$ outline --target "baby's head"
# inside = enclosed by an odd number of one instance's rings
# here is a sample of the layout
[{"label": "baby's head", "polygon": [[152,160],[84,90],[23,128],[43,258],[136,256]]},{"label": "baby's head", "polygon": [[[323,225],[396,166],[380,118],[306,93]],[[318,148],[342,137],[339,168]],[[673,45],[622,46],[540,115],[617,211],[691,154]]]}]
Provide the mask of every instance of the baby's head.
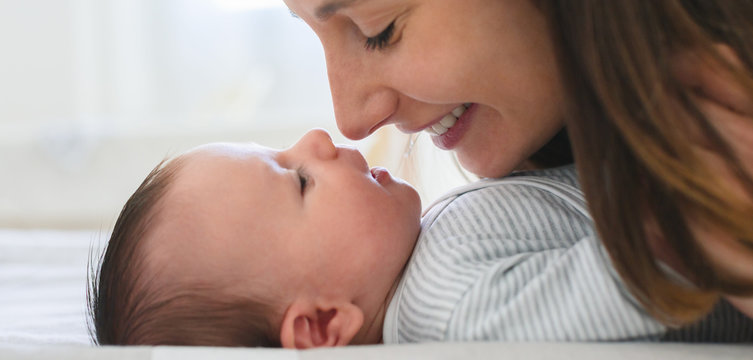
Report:
[{"label": "baby's head", "polygon": [[193,150],[152,171],[123,208],[90,290],[90,308],[96,340],[100,344],[149,344],[307,347],[379,342],[383,315],[401,272],[410,255],[420,230],[420,201],[414,188],[381,169],[371,169],[357,150],[333,145],[327,132],[312,129],[292,147],[281,151],[250,144],[209,144]]}]

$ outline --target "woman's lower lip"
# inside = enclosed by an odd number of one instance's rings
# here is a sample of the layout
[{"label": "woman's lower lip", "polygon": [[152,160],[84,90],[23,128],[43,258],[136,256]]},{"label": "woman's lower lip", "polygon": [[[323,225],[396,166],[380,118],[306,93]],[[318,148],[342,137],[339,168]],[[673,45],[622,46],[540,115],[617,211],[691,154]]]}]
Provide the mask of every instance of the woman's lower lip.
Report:
[{"label": "woman's lower lip", "polygon": [[451,150],[458,145],[468,128],[470,123],[471,118],[478,106],[475,103],[468,107],[465,111],[452,127],[448,131],[441,135],[432,135],[431,138],[434,144],[439,148],[445,150]]}]

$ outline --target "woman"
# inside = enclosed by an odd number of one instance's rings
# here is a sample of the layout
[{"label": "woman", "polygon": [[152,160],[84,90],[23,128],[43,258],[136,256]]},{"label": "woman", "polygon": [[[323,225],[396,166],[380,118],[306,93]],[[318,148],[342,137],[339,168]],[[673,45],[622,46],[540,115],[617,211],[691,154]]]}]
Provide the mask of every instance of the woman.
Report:
[{"label": "woman", "polygon": [[[557,149],[565,122],[573,129],[574,146],[585,189],[604,242],[628,286],[656,317],[668,323],[689,323],[704,314],[720,295],[729,298],[744,312],[752,292],[753,267],[751,199],[753,195],[750,141],[751,67],[751,3],[741,1],[718,4],[649,0],[625,2],[596,1],[472,0],[285,0],[291,11],[308,23],[321,39],[325,51],[336,116],[341,133],[352,139],[362,139],[384,125],[393,124],[406,133],[428,131],[437,147],[455,152],[462,166],[482,177],[500,177],[509,173],[543,148],[546,160],[565,151]],[[735,114],[734,131],[716,122]],[[692,281],[694,286],[682,285],[670,271]],[[669,270],[660,270],[654,259],[669,265]],[[732,266],[726,261],[730,255],[736,257]],[[729,91],[735,94],[734,101],[727,101]]]}]

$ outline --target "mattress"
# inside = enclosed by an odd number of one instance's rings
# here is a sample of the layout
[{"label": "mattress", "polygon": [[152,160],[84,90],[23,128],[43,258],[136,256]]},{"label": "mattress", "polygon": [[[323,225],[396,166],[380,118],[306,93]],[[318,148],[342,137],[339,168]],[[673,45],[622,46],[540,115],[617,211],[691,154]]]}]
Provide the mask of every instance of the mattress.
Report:
[{"label": "mattress", "polygon": [[0,359],[176,359],[187,360],[208,358],[277,360],[294,359],[472,359],[500,358],[523,359],[712,359],[753,359],[753,346],[737,345],[704,345],[636,343],[433,343],[410,345],[372,346],[353,346],[344,348],[301,351],[278,349],[246,349],[179,347],[95,347],[91,345],[87,329],[85,300],[87,259],[91,247],[98,253],[107,238],[107,233],[96,231],[0,230]]},{"label": "mattress", "polygon": [[89,231],[32,231],[0,230],[0,344],[31,344],[86,345],[90,344],[86,323],[86,309],[85,304],[87,255],[91,244],[96,246],[100,243],[101,233]]}]

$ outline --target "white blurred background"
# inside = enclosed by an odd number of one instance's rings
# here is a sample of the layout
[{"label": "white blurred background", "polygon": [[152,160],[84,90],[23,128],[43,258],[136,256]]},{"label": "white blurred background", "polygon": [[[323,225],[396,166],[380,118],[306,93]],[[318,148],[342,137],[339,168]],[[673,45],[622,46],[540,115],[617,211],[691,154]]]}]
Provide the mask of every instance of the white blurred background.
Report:
[{"label": "white blurred background", "polygon": [[[323,53],[318,39],[302,21],[294,18],[279,0],[0,0],[0,199],[0,228],[110,229],[122,205],[152,167],[167,155],[174,155],[196,145],[214,141],[252,141],[280,148],[291,144],[311,127],[328,128],[336,142],[349,142],[337,132],[328,87]],[[419,137],[408,158],[405,154],[409,138],[391,128],[355,145],[367,154],[370,164],[384,166],[418,186],[425,205],[445,190],[464,182],[450,155],[434,149],[425,135]]]}]

